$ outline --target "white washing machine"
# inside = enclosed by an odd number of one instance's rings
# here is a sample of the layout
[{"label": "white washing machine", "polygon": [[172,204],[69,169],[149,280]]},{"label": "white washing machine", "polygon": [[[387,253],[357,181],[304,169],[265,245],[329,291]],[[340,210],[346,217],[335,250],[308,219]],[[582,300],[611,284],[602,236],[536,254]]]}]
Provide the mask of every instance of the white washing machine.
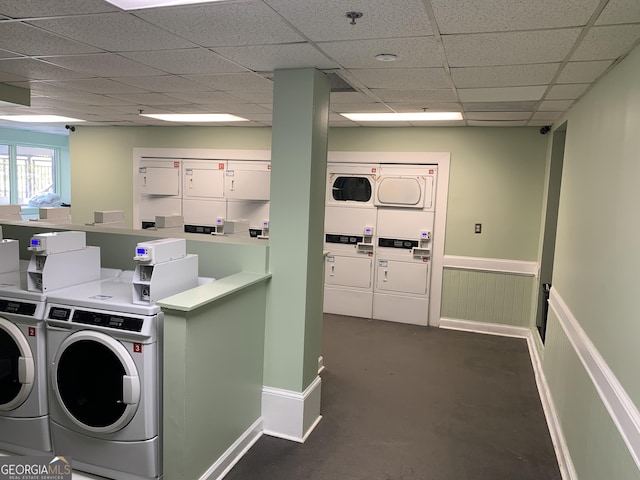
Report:
[{"label": "white washing machine", "polygon": [[[0,274],[0,450],[12,453],[30,455],[40,455],[52,451],[49,426],[47,394],[46,355],[46,332],[44,319],[47,294],[28,290],[28,262],[21,263],[22,271]],[[102,278],[112,278],[120,274],[122,270],[112,269],[101,269]]]},{"label": "white washing machine", "polygon": [[373,318],[377,319],[428,326],[430,274],[432,246],[431,241],[434,222],[434,213],[400,208],[386,208],[378,210],[378,235],[376,243],[375,268],[375,281],[373,299]]},{"label": "white washing machine", "polygon": [[154,304],[132,303],[132,284],[133,272],[124,272],[119,278],[100,282],[92,282],[50,293],[45,315],[47,326],[47,350],[49,377],[50,426],[54,452],[58,455],[72,456],[75,469],[115,479],[162,479],[161,411],[162,373],[162,334],[163,312]]}]

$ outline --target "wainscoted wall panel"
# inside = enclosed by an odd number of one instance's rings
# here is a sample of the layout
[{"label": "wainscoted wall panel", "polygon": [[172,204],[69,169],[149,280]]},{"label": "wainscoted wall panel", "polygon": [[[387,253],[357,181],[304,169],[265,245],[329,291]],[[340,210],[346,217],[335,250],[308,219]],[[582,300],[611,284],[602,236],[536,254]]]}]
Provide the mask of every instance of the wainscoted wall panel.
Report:
[{"label": "wainscoted wall panel", "polygon": [[496,323],[527,327],[530,323],[535,277],[499,272],[491,272],[445,268],[443,274],[443,288],[441,317],[491,323]]},{"label": "wainscoted wall panel", "polygon": [[640,474],[631,454],[597,390],[561,326],[554,311],[550,308],[547,329],[547,340],[544,353],[543,368],[558,419],[560,423],[578,480],[592,480],[613,479],[640,480]]}]

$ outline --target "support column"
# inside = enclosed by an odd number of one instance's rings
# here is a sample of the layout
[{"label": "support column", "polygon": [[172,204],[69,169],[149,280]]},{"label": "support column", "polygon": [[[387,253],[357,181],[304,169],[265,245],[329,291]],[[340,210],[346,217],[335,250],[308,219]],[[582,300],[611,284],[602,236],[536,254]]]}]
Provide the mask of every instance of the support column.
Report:
[{"label": "support column", "polygon": [[263,423],[265,433],[302,442],[320,419],[320,378],[317,374],[322,330],[323,255],[324,205],[330,84],[325,75],[314,68],[275,70],[273,111],[270,216],[270,269],[272,276],[268,292],[265,335],[265,359],[263,401]]}]

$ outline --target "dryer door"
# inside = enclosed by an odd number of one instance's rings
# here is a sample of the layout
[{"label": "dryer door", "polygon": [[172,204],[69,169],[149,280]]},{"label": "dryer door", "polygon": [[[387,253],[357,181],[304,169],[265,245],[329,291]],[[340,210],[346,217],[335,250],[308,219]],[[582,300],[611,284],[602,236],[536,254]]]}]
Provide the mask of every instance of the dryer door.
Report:
[{"label": "dryer door", "polygon": [[8,411],[16,408],[23,404],[32,390],[35,377],[35,367],[32,352],[26,337],[15,324],[4,318],[0,317],[0,411]]},{"label": "dryer door", "polygon": [[121,342],[107,335],[93,331],[79,331],[66,338],[59,347],[54,360],[51,382],[57,399],[65,412],[75,424],[88,431],[102,433],[116,432],[126,426],[136,413],[140,399],[140,381],[134,360]]}]

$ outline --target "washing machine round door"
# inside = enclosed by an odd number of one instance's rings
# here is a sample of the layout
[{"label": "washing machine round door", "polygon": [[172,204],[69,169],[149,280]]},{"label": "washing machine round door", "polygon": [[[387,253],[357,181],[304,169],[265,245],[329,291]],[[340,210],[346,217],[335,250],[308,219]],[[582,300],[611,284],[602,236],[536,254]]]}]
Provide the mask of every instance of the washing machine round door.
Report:
[{"label": "washing machine round door", "polygon": [[58,401],[71,420],[82,429],[99,433],[111,433],[120,430],[127,425],[136,413],[140,399],[140,381],[135,363],[125,346],[114,338],[99,332],[91,331],[80,331],[69,336],[61,343],[54,360],[51,379],[53,388]]},{"label": "washing machine round door", "polygon": [[25,402],[33,388],[35,377],[35,365],[32,352],[26,337],[16,325],[7,319],[0,317],[0,411],[7,411],[14,410]]}]

